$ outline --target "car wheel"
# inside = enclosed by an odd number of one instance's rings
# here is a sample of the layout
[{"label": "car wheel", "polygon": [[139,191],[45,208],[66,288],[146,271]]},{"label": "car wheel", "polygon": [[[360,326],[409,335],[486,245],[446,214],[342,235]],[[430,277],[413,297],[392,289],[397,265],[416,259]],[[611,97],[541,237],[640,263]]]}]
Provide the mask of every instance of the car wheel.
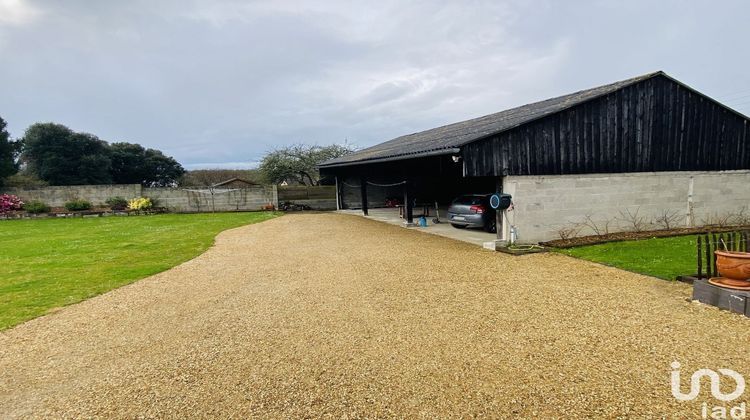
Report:
[{"label": "car wheel", "polygon": [[454,228],[459,229],[465,229],[466,227],[466,225],[455,224],[451,224]]},{"label": "car wheel", "polygon": [[496,220],[497,219],[493,218],[492,219],[488,221],[485,225],[484,230],[489,233],[495,233],[497,232],[496,225]]}]

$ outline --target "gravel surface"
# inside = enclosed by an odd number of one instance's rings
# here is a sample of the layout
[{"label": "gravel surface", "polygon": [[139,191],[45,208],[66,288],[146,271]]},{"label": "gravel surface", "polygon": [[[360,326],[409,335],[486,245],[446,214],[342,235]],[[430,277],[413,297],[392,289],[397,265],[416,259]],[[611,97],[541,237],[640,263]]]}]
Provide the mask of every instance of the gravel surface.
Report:
[{"label": "gravel surface", "polygon": [[475,246],[351,216],[332,214],[294,214],[220,233],[215,246],[201,256],[178,267],[0,333],[0,417],[325,417],[511,417],[555,416],[559,417],[700,416],[700,402],[709,400],[708,386],[695,403],[677,403],[669,389],[670,362],[680,360],[686,378],[697,368],[731,368],[749,377],[750,322],[745,318],[688,301],[691,288],[550,253],[515,257],[482,250]]}]

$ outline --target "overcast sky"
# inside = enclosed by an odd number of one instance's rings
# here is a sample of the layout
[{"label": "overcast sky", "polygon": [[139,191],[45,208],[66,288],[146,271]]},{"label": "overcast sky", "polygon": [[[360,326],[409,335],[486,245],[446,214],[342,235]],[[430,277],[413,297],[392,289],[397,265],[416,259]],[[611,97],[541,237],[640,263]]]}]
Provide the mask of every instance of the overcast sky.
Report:
[{"label": "overcast sky", "polygon": [[167,152],[189,168],[252,166],[268,150],[291,143],[330,144],[345,141],[363,148],[398,136],[658,70],[662,71],[750,115],[749,1],[515,1],[430,2],[426,1],[291,1],[257,2],[221,0],[63,1],[0,0],[0,114],[9,124],[12,137],[21,137],[26,127],[35,122],[55,122],[98,135],[103,140],[135,142]]}]

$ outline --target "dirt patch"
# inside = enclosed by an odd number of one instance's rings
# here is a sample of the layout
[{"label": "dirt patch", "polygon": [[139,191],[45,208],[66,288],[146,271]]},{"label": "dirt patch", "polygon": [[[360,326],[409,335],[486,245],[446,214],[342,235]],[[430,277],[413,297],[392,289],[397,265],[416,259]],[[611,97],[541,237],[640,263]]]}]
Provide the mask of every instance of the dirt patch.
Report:
[{"label": "dirt patch", "polygon": [[224,232],[210,251],[178,267],[0,333],[0,417],[107,417],[337,418],[386,417],[533,417],[538,418],[697,417],[709,391],[693,402],[681,403],[672,398],[669,387],[670,363],[680,361],[685,378],[698,368],[731,368],[750,378],[744,348],[750,339],[747,319],[688,301],[691,288],[551,253],[516,257],[484,251],[475,246],[350,215],[299,213]]}]

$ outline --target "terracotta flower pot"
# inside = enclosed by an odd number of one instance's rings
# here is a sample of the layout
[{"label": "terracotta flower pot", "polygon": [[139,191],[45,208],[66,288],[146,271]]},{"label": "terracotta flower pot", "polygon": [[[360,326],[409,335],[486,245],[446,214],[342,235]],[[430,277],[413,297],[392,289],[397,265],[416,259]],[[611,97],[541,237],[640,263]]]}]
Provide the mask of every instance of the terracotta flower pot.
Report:
[{"label": "terracotta flower pot", "polygon": [[750,279],[750,252],[743,252],[723,251],[715,250],[716,260],[716,265],[721,276],[727,279],[728,281],[737,285],[749,285],[748,279]]}]

